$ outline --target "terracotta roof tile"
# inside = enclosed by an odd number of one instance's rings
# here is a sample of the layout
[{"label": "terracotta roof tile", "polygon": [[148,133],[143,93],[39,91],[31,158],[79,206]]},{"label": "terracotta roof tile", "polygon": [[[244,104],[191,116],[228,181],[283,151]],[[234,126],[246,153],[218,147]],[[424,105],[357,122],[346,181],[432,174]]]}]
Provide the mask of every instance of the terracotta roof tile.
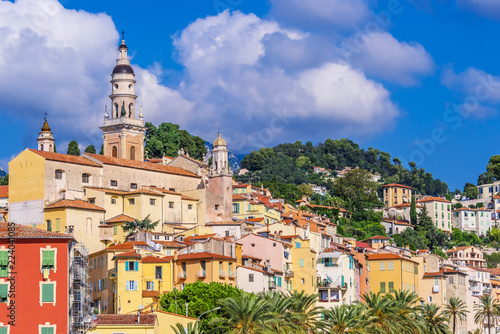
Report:
[{"label": "terracotta roof tile", "polygon": [[180,255],[177,257],[177,261],[189,260],[204,259],[210,259],[208,258],[215,259],[221,259],[236,260],[235,258],[227,256],[212,253],[208,252],[202,252],[198,253],[193,253]]},{"label": "terracotta roof tile", "polygon": [[45,210],[49,209],[60,208],[74,208],[90,210],[101,211],[105,211],[103,208],[82,200],[60,200],[56,202],[49,205],[49,206],[45,207]]},{"label": "terracotta roof tile", "polygon": [[66,162],[75,164],[86,165],[96,167],[102,167],[102,166],[88,159],[83,156],[75,156],[57,153],[41,151],[32,149],[27,149],[30,151],[42,157],[47,160],[56,161]]},{"label": "terracotta roof tile", "polygon": [[443,199],[438,197],[434,197],[430,196],[419,200],[418,202],[422,203],[423,202],[430,202],[434,201],[447,203],[451,203],[451,202],[445,199]]},{"label": "terracotta roof tile", "polygon": [[154,326],[156,322],[156,314],[141,314],[139,318],[136,314],[97,314],[97,323],[101,325],[149,325]]},{"label": "terracotta roof tile", "polygon": [[216,233],[211,234],[199,235],[185,237],[184,240],[202,240],[210,238],[216,236]]},{"label": "terracotta roof tile", "polygon": [[416,263],[419,263],[410,259],[406,258],[390,253],[379,253],[377,254],[368,254],[367,257],[368,260],[375,260],[394,259],[399,259],[408,261]]},{"label": "terracotta roof tile", "polygon": [[112,165],[148,170],[171,174],[181,175],[191,177],[200,178],[200,176],[178,167],[166,166],[158,164],[149,163],[141,161],[130,160],[111,157],[94,154],[87,153],[83,156],[87,155],[95,159],[100,161],[105,164]]},{"label": "terracotta roof tile", "polygon": [[159,291],[153,291],[147,290],[143,290],[142,293],[142,297],[157,298],[159,297]]},{"label": "terracotta roof tile", "polygon": [[0,222],[0,238],[9,238],[9,234],[8,227],[14,226],[15,230],[15,238],[31,239],[38,238],[63,239],[73,239],[72,235],[62,234],[64,233],[51,232],[40,229],[22,225],[12,223],[4,222]]},{"label": "terracotta roof tile", "polygon": [[155,241],[155,243],[159,244],[163,247],[172,248],[183,248],[186,246],[184,245],[174,241]]},{"label": "terracotta roof tile", "polygon": [[167,263],[172,262],[170,261],[174,259],[173,258],[172,256],[168,257],[164,257],[148,256],[143,256],[141,260],[142,263]]},{"label": "terracotta roof tile", "polygon": [[119,195],[123,195],[128,194],[128,191],[124,191],[113,189],[106,188],[88,187],[83,187],[86,189],[94,190],[103,192],[111,194]]},{"label": "terracotta roof tile", "polygon": [[233,194],[232,197],[233,200],[248,200],[248,198],[242,195],[238,194]]},{"label": "terracotta roof tile", "polygon": [[242,220],[236,220],[238,221],[230,220],[232,221],[228,221],[212,222],[206,223],[205,226],[217,226],[234,225],[240,225],[244,223],[244,221]]},{"label": "terracotta roof tile", "polygon": [[116,253],[115,258],[121,257],[126,258],[134,257],[137,258],[141,258],[141,255],[135,252],[137,251],[134,250],[132,251],[119,254],[117,254]]},{"label": "terracotta roof tile", "polygon": [[392,184],[383,185],[382,188],[389,187],[398,187],[402,188],[413,189],[412,187],[404,185],[392,183]]},{"label": "terracotta roof tile", "polygon": [[181,196],[181,194],[174,191],[172,191],[167,189],[156,187],[150,186],[146,186],[143,188],[147,188],[164,193],[164,194],[168,194],[177,195]]},{"label": "terracotta roof tile", "polygon": [[248,184],[237,184],[233,185],[233,188],[245,188],[249,186]]},{"label": "terracotta roof tile", "polygon": [[146,243],[142,241],[129,241],[124,243],[118,244],[108,247],[108,249],[133,249],[134,246],[147,246],[147,243]]},{"label": "terracotta roof tile", "polygon": [[9,186],[7,185],[3,185],[5,186],[0,186],[0,198],[4,198],[8,197],[8,192]]},{"label": "terracotta roof tile", "polygon": [[387,240],[390,238],[386,237],[377,235],[375,236],[374,236],[370,238],[362,240],[361,241],[363,242],[369,240],[376,239],[380,239]]},{"label": "terracotta roof tile", "polygon": [[128,222],[135,221],[135,219],[134,218],[127,215],[121,214],[107,220],[106,223],[113,223],[124,222]]},{"label": "terracotta roof tile", "polygon": [[163,193],[149,189],[143,188],[144,189],[140,189],[132,191],[127,193],[127,195],[144,194],[146,194],[158,196],[164,196]]},{"label": "terracotta roof tile", "polygon": [[184,200],[195,201],[199,201],[199,200],[188,196],[182,195],[181,194],[181,199]]}]

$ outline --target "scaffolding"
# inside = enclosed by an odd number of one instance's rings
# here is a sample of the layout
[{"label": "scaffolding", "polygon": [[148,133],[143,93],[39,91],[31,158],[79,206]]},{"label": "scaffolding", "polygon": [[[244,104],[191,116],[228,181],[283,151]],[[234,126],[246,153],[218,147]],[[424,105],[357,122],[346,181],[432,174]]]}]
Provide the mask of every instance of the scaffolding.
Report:
[{"label": "scaffolding", "polygon": [[69,303],[70,309],[69,316],[70,334],[84,334],[89,330],[92,322],[91,293],[89,282],[89,260],[87,248],[81,243],[72,242],[70,253],[70,268],[69,272],[70,278],[70,286]]}]

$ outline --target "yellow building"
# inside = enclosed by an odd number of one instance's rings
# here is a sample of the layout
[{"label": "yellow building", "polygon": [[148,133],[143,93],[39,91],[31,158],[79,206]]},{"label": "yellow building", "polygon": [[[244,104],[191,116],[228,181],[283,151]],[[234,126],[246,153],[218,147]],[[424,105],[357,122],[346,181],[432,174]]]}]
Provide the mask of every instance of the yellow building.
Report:
[{"label": "yellow building", "polygon": [[419,288],[418,262],[390,253],[383,253],[379,254],[367,254],[367,263],[369,271],[369,287],[371,292],[376,293],[380,292],[383,294],[388,293],[392,293],[397,290],[414,292],[418,294]]},{"label": "yellow building", "polygon": [[236,286],[236,258],[207,252],[185,254],[177,256],[175,263],[175,288],[182,289],[185,284],[191,283],[199,281],[206,283],[215,282]]},{"label": "yellow building", "polygon": [[101,334],[143,334],[148,334],[169,333],[167,332],[160,332],[158,321],[157,314],[139,314],[141,315],[133,314],[98,314],[96,320],[88,333]]},{"label": "yellow building", "polygon": [[317,292],[316,267],[317,254],[311,247],[311,241],[308,239],[304,239],[298,236],[294,236],[289,239],[282,238],[287,241],[290,240],[292,245],[291,254],[292,261],[291,265],[287,263],[288,268],[284,268],[284,275],[287,283],[290,282],[290,286],[287,286],[287,290],[293,290],[304,291],[309,294],[313,294]]},{"label": "yellow building", "polygon": [[447,280],[443,270],[436,272],[428,272],[424,273],[420,283],[419,290],[419,296],[424,302],[429,303],[433,303],[441,307],[445,305],[448,297],[446,296]]},{"label": "yellow building", "polygon": [[239,219],[246,219],[263,218],[263,224],[267,225],[275,223],[281,221],[281,212],[273,208],[268,207],[265,203],[260,202],[255,199],[241,195],[233,194],[233,217]]},{"label": "yellow building", "polygon": [[413,188],[408,186],[397,184],[388,184],[383,186],[382,185],[383,193],[383,199],[385,206],[387,209],[399,204],[410,203],[411,201],[412,192]]},{"label": "yellow building", "polygon": [[128,314],[137,312],[140,308],[144,309],[152,307],[157,308],[160,295],[172,290],[172,279],[173,277],[172,264],[173,257],[161,257],[145,254],[141,255],[136,249],[128,252],[115,255],[115,270],[116,274],[115,289],[116,293],[115,300],[115,310],[122,314]]}]

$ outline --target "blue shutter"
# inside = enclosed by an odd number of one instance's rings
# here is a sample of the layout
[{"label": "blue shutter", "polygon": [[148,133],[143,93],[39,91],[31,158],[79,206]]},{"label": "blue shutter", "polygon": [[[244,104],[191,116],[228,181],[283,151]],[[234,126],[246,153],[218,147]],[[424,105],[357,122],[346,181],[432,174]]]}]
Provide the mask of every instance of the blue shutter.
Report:
[{"label": "blue shutter", "polygon": [[126,265],[125,271],[129,271],[129,261],[125,261],[125,267]]}]

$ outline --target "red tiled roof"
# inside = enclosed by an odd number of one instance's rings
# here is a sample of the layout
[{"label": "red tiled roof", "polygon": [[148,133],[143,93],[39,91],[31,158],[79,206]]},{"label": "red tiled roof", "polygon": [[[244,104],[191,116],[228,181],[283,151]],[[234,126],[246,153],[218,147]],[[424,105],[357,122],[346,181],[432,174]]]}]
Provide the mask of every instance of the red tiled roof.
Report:
[{"label": "red tiled roof", "polygon": [[260,258],[256,257],[243,254],[242,257],[243,258],[248,258],[256,260],[262,260],[262,258]]},{"label": "red tiled roof", "polygon": [[235,258],[227,256],[212,253],[208,252],[201,252],[199,253],[193,253],[180,255],[177,257],[177,261],[184,260],[209,259],[207,258],[217,259],[221,259],[236,260]]},{"label": "red tiled roof", "polygon": [[239,194],[233,194],[232,197],[233,200],[248,200],[248,198]]},{"label": "red tiled roof", "polygon": [[363,241],[365,241],[375,239],[382,239],[387,240],[390,238],[386,237],[377,235],[375,236],[374,236],[370,238],[362,240]]},{"label": "red tiled roof", "polygon": [[105,164],[112,165],[148,170],[171,174],[181,175],[191,177],[200,178],[200,176],[178,167],[167,166],[159,164],[147,163],[147,162],[124,159],[94,154],[86,153],[85,154],[95,159],[100,161]]},{"label": "red tiled roof", "polygon": [[71,235],[60,233],[47,231],[40,229],[22,225],[6,222],[0,222],[0,238],[11,238],[13,235],[9,236],[9,232],[8,228],[14,227],[15,238],[32,239],[39,238],[62,239],[74,239]]},{"label": "red tiled roof", "polygon": [[100,167],[102,166],[88,159],[83,156],[75,156],[57,153],[42,151],[31,149],[27,149],[30,151],[42,157],[47,160],[65,162],[70,163],[91,166],[96,167]]},{"label": "red tiled roof", "polygon": [[473,246],[458,246],[460,247],[455,247],[446,251],[446,253],[452,253],[457,252],[468,248],[475,247]]},{"label": "red tiled roof", "polygon": [[180,155],[176,158],[182,157],[187,159],[199,165],[205,165],[204,163],[189,156],[185,155]]},{"label": "red tiled roof", "polygon": [[135,314],[97,314],[97,323],[101,325],[149,325],[154,326],[156,322],[156,314],[141,314],[139,317]]},{"label": "red tiled roof", "polygon": [[128,222],[135,221],[135,219],[127,215],[121,214],[107,220],[106,222],[109,223]]},{"label": "red tiled roof", "polygon": [[164,196],[163,193],[157,192],[159,191],[154,191],[149,189],[143,188],[144,189],[140,189],[132,191],[126,194],[129,195],[142,194],[146,194],[158,196]]},{"label": "red tiled roof", "polygon": [[255,218],[247,219],[248,222],[259,222],[264,220],[264,218],[262,217],[257,217],[259,218]]},{"label": "red tiled roof", "polygon": [[141,258],[141,255],[135,252],[135,250],[133,251],[127,252],[119,254],[116,254],[115,257],[119,257],[130,258],[130,257]]},{"label": "red tiled roof", "polygon": [[356,241],[356,247],[361,248],[369,248],[370,246],[369,244],[364,242]]},{"label": "red tiled roof", "polygon": [[440,276],[444,276],[443,273],[445,271],[441,270],[437,272],[430,272],[424,273],[424,278],[427,277],[433,277]]},{"label": "red tiled roof", "polygon": [[489,271],[491,275],[500,275],[500,268],[489,268],[488,271]]},{"label": "red tiled roof", "polygon": [[177,242],[171,241],[155,241],[155,243],[159,244],[163,247],[176,248],[183,248],[186,246]]},{"label": "red tiled roof", "polygon": [[[411,205],[411,203],[405,203],[401,204],[397,204],[392,207],[399,208],[410,207]],[[418,208],[424,208],[420,205],[416,204],[415,207]]]},{"label": "red tiled roof", "polygon": [[404,185],[392,183],[392,184],[383,185],[382,188],[389,187],[398,187],[402,188],[413,189],[412,187]]},{"label": "red tiled roof", "polygon": [[0,198],[7,198],[8,196],[8,192],[9,186],[7,185],[3,185],[5,186],[0,186]]},{"label": "red tiled roof", "polygon": [[50,205],[44,208],[46,209],[63,208],[74,208],[90,210],[101,211],[105,211],[103,208],[82,200],[60,200]]},{"label": "red tiled roof", "polygon": [[159,291],[142,290],[142,297],[157,298],[159,297]]},{"label": "red tiled roof", "polygon": [[198,199],[190,197],[185,195],[181,195],[181,199],[184,200],[195,201],[199,201]]},{"label": "red tiled roof", "polygon": [[406,258],[390,253],[378,253],[376,254],[368,254],[367,257],[368,260],[376,260],[393,259],[397,259],[409,261],[416,263],[419,263],[410,259]]},{"label": "red tiled roof", "polygon": [[109,194],[122,195],[128,194],[128,192],[127,191],[123,191],[119,190],[106,188],[88,187],[83,187],[86,189],[94,190],[104,192]]},{"label": "red tiled roof", "polygon": [[184,240],[200,240],[207,239],[216,235],[216,233],[211,234],[199,235],[185,237]]},{"label": "red tiled roof", "polygon": [[129,241],[124,243],[118,244],[108,247],[110,249],[133,249],[133,246],[147,246],[147,243],[146,243],[142,241]]},{"label": "red tiled roof", "polygon": [[244,223],[244,221],[242,220],[227,220],[229,221],[212,222],[206,223],[205,226],[218,226],[235,225],[240,225]]},{"label": "red tiled roof", "polygon": [[423,203],[421,202],[430,202],[434,201],[447,203],[451,203],[451,202],[445,199],[443,199],[438,197],[434,197],[430,196],[432,197],[427,197],[423,199],[421,199],[417,202]]},{"label": "red tiled roof", "polygon": [[167,194],[177,195],[181,195],[181,194],[174,191],[172,191],[167,189],[151,186],[146,186],[143,188],[148,188],[157,191]]},{"label": "red tiled roof", "polygon": [[172,256],[164,257],[148,256],[144,256],[146,257],[142,257],[141,262],[144,263],[169,263],[173,258]]},{"label": "red tiled roof", "polygon": [[232,186],[234,187],[232,188],[245,188],[249,186],[248,184],[237,184]]}]

